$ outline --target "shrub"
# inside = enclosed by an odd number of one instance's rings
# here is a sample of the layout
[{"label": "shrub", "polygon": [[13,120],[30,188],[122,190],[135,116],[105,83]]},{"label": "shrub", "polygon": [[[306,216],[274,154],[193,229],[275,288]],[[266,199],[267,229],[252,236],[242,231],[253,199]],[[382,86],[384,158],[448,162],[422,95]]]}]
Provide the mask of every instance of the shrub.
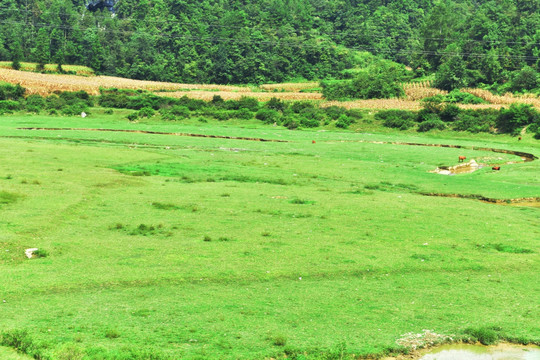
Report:
[{"label": "shrub", "polygon": [[0,336],[0,344],[4,346],[10,347],[20,352],[24,353],[28,353],[34,345],[31,338],[26,330],[12,330],[3,332]]},{"label": "shrub", "polygon": [[345,81],[335,82],[321,82],[323,96],[329,100],[352,99],[350,98],[363,99],[386,98],[391,98],[404,96],[404,91],[398,80],[399,75],[389,72],[382,71],[379,73],[373,73],[365,71],[359,73],[354,79]]},{"label": "shrub", "polygon": [[215,118],[215,119],[221,121],[225,121],[229,119],[230,117],[228,112],[222,111],[215,111],[210,114]]},{"label": "shrub", "polygon": [[540,75],[533,68],[526,66],[514,75],[511,81],[511,85],[510,90],[513,91],[523,91],[532,90],[536,88],[540,87]]},{"label": "shrub", "polygon": [[288,115],[281,118],[280,117],[281,123],[281,125],[291,130],[297,129],[299,126],[299,122],[295,116]]},{"label": "shrub", "polygon": [[33,94],[34,95],[29,95],[26,99],[26,108],[28,111],[29,107],[33,109],[37,108],[40,109],[44,109],[46,106],[46,102],[44,98],[39,95]]},{"label": "shrub", "polygon": [[[298,114],[298,113],[302,112],[302,110],[309,108],[313,108],[316,106],[312,103],[307,101],[296,101],[298,102],[293,102],[290,107],[290,108],[293,112]],[[342,108],[336,107],[338,106],[333,106],[333,108],[337,108],[340,109]],[[328,109],[330,108],[326,108],[326,110]]]},{"label": "shrub", "polygon": [[212,104],[217,106],[221,106],[224,102],[224,99],[219,95],[214,95],[211,101]]},{"label": "shrub", "polygon": [[233,116],[239,119],[243,119],[245,120],[252,119],[253,117],[253,113],[247,108],[242,108],[237,111],[233,113]]},{"label": "shrub", "polygon": [[410,111],[402,110],[388,110],[384,111],[381,111],[374,115],[377,120],[382,120],[385,127],[396,128],[402,130],[406,130],[414,126],[414,119],[416,118],[416,114]]},{"label": "shrub", "polygon": [[46,250],[42,249],[38,249],[37,251],[33,252],[33,255],[38,258],[44,258],[48,256],[49,254]]},{"label": "shrub", "polygon": [[263,121],[263,123],[267,124],[271,124],[275,122],[278,122],[279,118],[279,114],[276,110],[264,108],[262,109],[258,110],[255,116],[257,119]]},{"label": "shrub", "polygon": [[23,98],[24,95],[26,91],[27,90],[20,85],[18,83],[17,85],[5,84],[0,84],[0,100],[17,100]]},{"label": "shrub", "polygon": [[336,125],[336,127],[345,129],[348,128],[352,121],[347,115],[343,114],[338,118],[338,119],[335,125]]},{"label": "shrub", "polygon": [[525,104],[512,104],[509,109],[502,108],[496,120],[496,125],[499,131],[505,133],[509,133],[514,135],[518,134],[522,127],[531,124],[540,123],[540,113],[534,109],[531,105]]},{"label": "shrub", "polygon": [[302,110],[301,109],[300,115],[305,118],[306,118],[320,121],[325,119],[325,114],[323,110],[319,108],[306,108]]},{"label": "shrub", "polygon": [[433,120],[428,120],[423,122],[419,124],[418,128],[418,132],[426,132],[435,129],[439,130],[443,130],[447,127],[446,126],[444,122],[440,120],[432,119]]},{"label": "shrub", "polygon": [[439,116],[442,121],[449,122],[453,122],[459,114],[461,110],[460,109],[459,107],[453,104],[447,104],[442,110],[439,115]]},{"label": "shrub", "polygon": [[284,111],[288,105],[285,103],[280,99],[273,97],[266,103],[265,108],[266,106],[266,108],[278,111]]},{"label": "shrub", "polygon": [[108,115],[112,115],[113,114],[113,110],[111,109],[106,109],[104,112],[104,114]]},{"label": "shrub", "polygon": [[258,111],[259,109],[259,102],[256,98],[243,96],[238,100],[238,103],[239,109],[243,108],[248,109],[253,112]]},{"label": "shrub", "polygon": [[61,110],[62,114],[70,116],[80,115],[83,111],[84,112],[88,113],[88,106],[84,103],[74,103],[76,104],[68,105],[64,106]]},{"label": "shrub", "polygon": [[134,113],[131,113],[127,115],[127,119],[130,121],[136,121],[134,120],[138,119],[139,114],[136,112],[132,112]]},{"label": "shrub", "polygon": [[496,343],[499,339],[499,335],[497,331],[498,327],[482,327],[478,328],[467,328],[465,331],[466,334],[472,336],[474,340],[478,341],[484,345],[491,345]]},{"label": "shrub", "polygon": [[311,119],[303,117],[300,120],[300,125],[307,128],[314,128],[320,126],[320,122],[319,121],[315,119]]},{"label": "shrub", "polygon": [[11,113],[15,110],[19,110],[21,106],[20,102],[12,100],[0,100],[0,114],[5,113]]},{"label": "shrub", "polygon": [[149,118],[154,116],[155,114],[155,112],[153,108],[149,107],[145,107],[141,109],[140,109],[138,113],[138,116],[141,117],[145,117]]}]

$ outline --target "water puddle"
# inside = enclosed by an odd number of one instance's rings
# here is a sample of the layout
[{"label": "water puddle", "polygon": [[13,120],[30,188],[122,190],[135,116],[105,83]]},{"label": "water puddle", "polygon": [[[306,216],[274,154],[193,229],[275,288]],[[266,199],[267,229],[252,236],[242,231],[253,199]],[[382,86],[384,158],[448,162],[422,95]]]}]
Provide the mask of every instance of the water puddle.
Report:
[{"label": "water puddle", "polygon": [[491,347],[462,344],[452,344],[435,348],[418,360],[540,360],[540,347],[503,344]]},{"label": "water puddle", "polygon": [[473,159],[471,161],[453,166],[442,166],[431,172],[445,175],[451,175],[460,174],[471,173],[488,165],[484,164],[479,164]]}]

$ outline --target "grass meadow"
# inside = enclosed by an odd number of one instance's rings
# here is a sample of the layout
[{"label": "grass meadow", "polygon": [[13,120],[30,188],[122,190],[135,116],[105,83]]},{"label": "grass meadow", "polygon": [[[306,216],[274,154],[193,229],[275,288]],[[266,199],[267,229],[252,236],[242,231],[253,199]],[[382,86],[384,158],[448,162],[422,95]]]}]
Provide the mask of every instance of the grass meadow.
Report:
[{"label": "grass meadow", "polygon": [[[255,124],[136,122],[97,113],[87,118],[18,115],[0,116],[0,327],[5,334],[18,334],[28,345],[22,350],[35,358],[52,359],[337,359],[407,351],[395,342],[409,332],[420,333],[426,329],[455,338],[464,337],[468,328],[494,328],[502,339],[540,343],[539,210],[537,206],[498,205],[472,199],[426,196],[422,193],[458,194],[503,199],[540,197],[540,161],[525,162],[513,155],[468,149],[394,145],[385,142],[439,143],[516,150],[539,154],[540,146],[528,136],[521,143],[508,136],[480,135],[476,136],[445,132],[425,134],[364,131],[361,123],[355,131],[293,131]],[[288,142],[269,142],[116,132],[19,130],[23,127],[130,129],[265,138]],[[496,172],[487,167],[470,174],[450,176],[429,173],[440,165],[457,165],[459,155],[490,164],[519,161]],[[31,358],[0,346],[0,357],[17,360]],[[27,259],[23,250],[36,247],[43,250],[42,257]]]}]

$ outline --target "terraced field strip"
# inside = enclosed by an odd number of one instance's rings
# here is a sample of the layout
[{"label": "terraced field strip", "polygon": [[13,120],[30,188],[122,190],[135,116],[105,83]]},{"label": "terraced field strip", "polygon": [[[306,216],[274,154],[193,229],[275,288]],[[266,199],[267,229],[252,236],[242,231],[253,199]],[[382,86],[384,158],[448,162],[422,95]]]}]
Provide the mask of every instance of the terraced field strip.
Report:
[{"label": "terraced field strip", "polygon": [[319,87],[319,82],[303,82],[301,83],[285,83],[269,84],[265,84],[258,86],[262,89],[268,91],[281,90],[289,92],[297,92],[303,90],[315,88]]},{"label": "terraced field strip", "polygon": [[157,95],[167,97],[180,98],[184,96],[191,98],[208,101],[212,100],[214,96],[220,96],[225,100],[237,100],[243,97],[253,97],[260,101],[267,101],[273,98],[277,98],[283,100],[323,100],[322,94],[318,93],[285,92],[262,92],[244,91],[240,92],[236,91],[213,91],[196,90],[192,91],[162,92],[154,93]]}]

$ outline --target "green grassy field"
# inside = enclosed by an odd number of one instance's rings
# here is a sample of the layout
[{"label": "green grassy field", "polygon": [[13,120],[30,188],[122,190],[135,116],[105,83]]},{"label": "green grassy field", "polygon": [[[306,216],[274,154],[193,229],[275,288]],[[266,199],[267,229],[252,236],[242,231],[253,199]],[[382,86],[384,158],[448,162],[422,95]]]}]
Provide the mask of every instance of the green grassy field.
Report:
[{"label": "green grassy field", "polygon": [[[404,334],[429,329],[441,334],[463,336],[466,328],[495,327],[502,338],[540,343],[539,207],[497,205],[470,199],[424,196],[420,193],[476,195],[499,199],[540,197],[540,161],[503,165],[499,173],[485,167],[474,173],[448,176],[428,172],[441,165],[456,165],[459,154],[488,163],[520,162],[520,157],[487,151],[387,144],[381,142],[411,142],[479,146],[540,153],[539,143],[526,136],[519,144],[513,137],[485,135],[475,136],[443,132],[431,134],[363,132],[361,123],[355,131],[293,131],[251,124],[142,122],[134,124],[114,116],[96,115],[87,118],[17,115],[0,117],[0,328],[6,335],[26,330],[26,352],[35,358],[56,359],[244,359],[283,358],[310,359],[381,355],[400,349],[395,342]],[[288,142],[267,142],[114,132],[17,130],[21,127],[52,127],[130,129],[265,138]],[[46,257],[26,259],[23,250],[34,247],[45,250]]]}]

